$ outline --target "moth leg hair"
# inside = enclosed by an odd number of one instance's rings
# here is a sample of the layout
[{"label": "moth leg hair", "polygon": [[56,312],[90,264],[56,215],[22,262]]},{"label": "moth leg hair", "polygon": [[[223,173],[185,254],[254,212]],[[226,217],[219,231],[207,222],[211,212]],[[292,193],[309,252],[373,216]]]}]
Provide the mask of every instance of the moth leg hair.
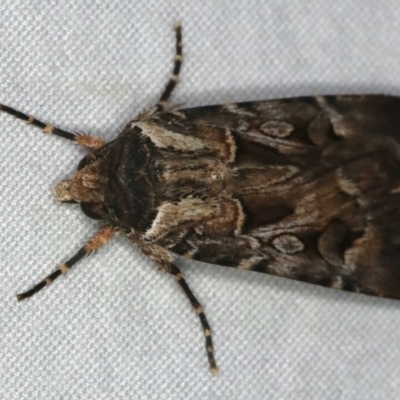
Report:
[{"label": "moth leg hair", "polygon": [[105,143],[103,139],[85,134],[81,134],[68,132],[41,121],[32,116],[28,115],[6,105],[0,104],[0,111],[7,113],[13,116],[41,129],[44,133],[51,134],[61,137],[68,140],[74,141],[75,143],[87,148],[96,149],[102,147]]},{"label": "moth leg hair", "polygon": [[211,371],[214,375],[218,373],[218,368],[216,364],[214,354],[214,350],[211,333],[211,329],[207,319],[204,313],[203,308],[194,295],[192,291],[184,278],[183,274],[177,266],[171,263],[167,271],[174,276],[177,282],[190,302],[194,310],[199,317],[203,330],[205,338],[206,350]]},{"label": "moth leg hair", "polygon": [[50,284],[57,278],[62,274],[66,273],[79,261],[92,252],[98,250],[102,246],[108,243],[112,238],[117,228],[114,226],[106,226],[101,229],[89,240],[87,242],[74,256],[64,263],[60,265],[57,269],[36,285],[29,290],[23,293],[17,295],[18,302],[31,296]]},{"label": "moth leg hair", "polygon": [[176,48],[174,62],[173,72],[156,106],[157,110],[161,112],[166,110],[168,107],[168,101],[174,89],[179,81],[179,75],[182,63],[182,30],[181,23],[179,22],[174,25],[176,40]]}]

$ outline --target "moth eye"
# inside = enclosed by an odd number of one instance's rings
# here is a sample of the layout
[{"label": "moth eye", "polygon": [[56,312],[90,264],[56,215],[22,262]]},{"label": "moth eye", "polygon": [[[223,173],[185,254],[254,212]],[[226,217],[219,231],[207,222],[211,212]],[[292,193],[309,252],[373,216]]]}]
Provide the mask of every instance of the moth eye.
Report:
[{"label": "moth eye", "polygon": [[90,164],[94,161],[96,160],[96,155],[95,157],[93,153],[89,153],[80,161],[78,165],[77,170],[80,170],[86,166]]},{"label": "moth eye", "polygon": [[77,169],[78,170],[80,170],[87,165],[89,161],[88,156],[85,156],[79,163]]},{"label": "moth eye", "polygon": [[92,202],[81,202],[80,204],[82,212],[87,216],[92,219],[99,220],[103,218],[102,215],[105,211],[103,206],[101,204]]}]

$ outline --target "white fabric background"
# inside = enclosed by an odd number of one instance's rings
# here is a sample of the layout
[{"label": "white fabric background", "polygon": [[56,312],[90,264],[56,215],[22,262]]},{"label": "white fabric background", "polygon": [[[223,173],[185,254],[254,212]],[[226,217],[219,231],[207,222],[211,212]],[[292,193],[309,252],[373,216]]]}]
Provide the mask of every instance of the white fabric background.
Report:
[{"label": "white fabric background", "polygon": [[[0,399],[398,399],[400,388],[400,302],[338,292],[260,274],[190,262],[183,265],[189,283],[203,304],[213,329],[219,375],[213,378],[208,369],[200,323],[172,278],[161,273],[123,238],[117,238],[107,247],[77,265],[71,273],[29,300],[18,304],[14,294],[26,290],[68,258],[96,231],[97,223],[86,218],[77,207],[55,203],[51,193],[54,184],[70,175],[85,152],[70,143],[44,134],[11,117],[0,114]],[[400,95],[400,3],[396,0],[346,0],[326,2],[315,0],[181,1],[27,1],[2,0],[0,6],[0,101],[72,131],[83,131],[112,139],[127,120],[156,101],[170,74],[174,48],[173,22],[181,19],[184,32],[184,63],[181,83],[172,100],[189,106],[300,95],[346,93],[387,93]]]}]

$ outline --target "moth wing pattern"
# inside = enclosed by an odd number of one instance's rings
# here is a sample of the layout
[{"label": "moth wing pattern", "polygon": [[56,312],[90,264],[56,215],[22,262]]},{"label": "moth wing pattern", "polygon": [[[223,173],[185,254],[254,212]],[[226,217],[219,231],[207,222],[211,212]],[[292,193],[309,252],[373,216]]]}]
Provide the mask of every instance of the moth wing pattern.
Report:
[{"label": "moth wing pattern", "polygon": [[[210,263],[267,273],[334,288],[387,297],[400,298],[400,269],[399,265],[400,245],[400,164],[400,99],[388,96],[369,95],[365,96],[335,96],[307,97],[202,107],[177,111],[171,114],[163,114],[144,124],[155,126],[160,133],[172,132],[186,145],[175,152],[177,159],[182,161],[175,175],[169,163],[169,183],[181,193],[196,193],[197,198],[182,204],[182,210],[186,207],[208,208],[218,204],[221,212],[214,219],[197,214],[196,225],[182,217],[176,228],[167,222],[163,233],[154,226],[148,232],[149,236],[157,231],[159,244],[182,256]],[[178,210],[170,206],[171,219],[177,218]],[[168,207],[166,202],[160,207],[166,215]],[[172,193],[169,201],[177,201]]]}]

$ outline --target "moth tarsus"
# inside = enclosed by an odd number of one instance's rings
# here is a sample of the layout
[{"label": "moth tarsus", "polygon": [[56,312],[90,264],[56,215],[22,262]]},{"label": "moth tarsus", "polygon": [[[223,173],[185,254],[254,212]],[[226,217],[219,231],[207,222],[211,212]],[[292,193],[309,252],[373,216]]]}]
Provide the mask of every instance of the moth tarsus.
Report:
[{"label": "moth tarsus", "polygon": [[175,25],[176,53],[172,75],[156,105],[127,124],[114,141],[106,143],[100,138],[67,132],[2,104],[1,110],[40,128],[45,132],[73,141],[89,149],[72,178],[59,183],[54,190],[56,200],[67,203],[77,203],[88,217],[103,220],[104,226],[70,259],[32,289],[19,295],[18,300],[30,297],[64,273],[85,256],[110,241],[116,229],[121,231],[162,270],[173,276],[198,315],[203,329],[210,368],[213,373],[217,373],[210,327],[203,310],[174,261],[174,254],[210,263],[267,273],[339,289],[392,298],[400,298],[400,240],[400,98],[385,96],[320,96],[219,105],[177,110],[167,104],[178,81],[182,60],[181,25]]},{"label": "moth tarsus", "polygon": [[104,245],[108,243],[112,238],[114,234],[118,227],[110,225],[100,229],[98,233],[87,242],[74,256],[64,263],[62,264],[53,272],[43,280],[29,290],[23,293],[17,295],[18,302],[25,299],[40,291],[44,287],[49,285],[57,278],[61,275],[66,273],[79,261],[92,252],[94,252]]}]

